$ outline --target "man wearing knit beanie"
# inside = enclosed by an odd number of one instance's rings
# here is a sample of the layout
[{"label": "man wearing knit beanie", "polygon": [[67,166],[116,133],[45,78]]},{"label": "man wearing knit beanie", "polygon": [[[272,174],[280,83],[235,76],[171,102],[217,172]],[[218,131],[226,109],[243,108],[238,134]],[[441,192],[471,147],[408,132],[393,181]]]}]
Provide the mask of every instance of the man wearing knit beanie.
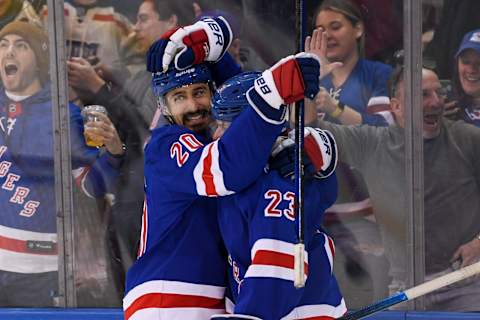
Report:
[{"label": "man wearing knit beanie", "polygon": [[[2,79],[7,90],[13,90],[7,86],[16,83],[26,85],[35,85],[35,81],[39,81],[40,87],[46,84],[49,78],[49,61],[48,38],[44,31],[36,26],[22,21],[16,21],[6,25],[0,32],[0,41],[1,71]],[[31,50],[21,50],[22,43],[27,45]],[[5,50],[9,50],[10,44],[15,52],[14,54],[13,51],[3,54]],[[9,63],[4,62],[7,60],[17,60],[18,63],[10,61]],[[13,55],[19,55],[16,58],[8,59]],[[33,68],[30,64],[34,64]],[[32,82],[29,84],[24,82]]]},{"label": "man wearing knit beanie", "polygon": [[[49,64],[47,38],[41,30],[25,22],[12,22],[0,30],[0,75],[2,86],[0,90],[0,154],[2,187],[0,193],[0,307],[54,307],[58,301],[58,243],[56,213],[55,183],[53,115],[52,93],[48,79],[48,68]],[[84,125],[79,108],[72,104],[68,105],[72,170],[78,186],[89,197],[103,197],[115,185],[124,152],[121,141],[115,128],[107,116],[97,113],[98,121],[91,121]],[[86,146],[83,132],[97,136],[104,144],[104,151]]]}]

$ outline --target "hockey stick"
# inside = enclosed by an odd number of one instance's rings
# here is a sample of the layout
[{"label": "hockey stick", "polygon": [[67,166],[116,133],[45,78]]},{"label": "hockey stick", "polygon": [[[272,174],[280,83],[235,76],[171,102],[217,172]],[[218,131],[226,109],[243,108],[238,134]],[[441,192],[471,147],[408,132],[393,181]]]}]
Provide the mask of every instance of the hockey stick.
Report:
[{"label": "hockey stick", "polygon": [[480,262],[476,262],[476,263],[432,280],[411,288],[404,291],[401,291],[389,297],[351,313],[339,318],[341,320],[354,320],[361,319],[405,301],[409,301],[441,288],[465,279],[480,273]]},{"label": "hockey stick", "polygon": [[[304,125],[304,110],[303,101],[295,103],[295,189],[296,193],[295,202],[295,213],[298,231],[298,242],[294,247],[294,286],[297,288],[302,288],[305,284],[305,276],[304,259],[305,255],[304,240],[304,222],[303,189],[304,184],[303,173],[304,165],[303,165]],[[305,22],[304,15],[304,0],[296,0],[296,6],[297,16],[298,44],[299,52],[304,51],[304,36],[305,30],[304,26]]]}]

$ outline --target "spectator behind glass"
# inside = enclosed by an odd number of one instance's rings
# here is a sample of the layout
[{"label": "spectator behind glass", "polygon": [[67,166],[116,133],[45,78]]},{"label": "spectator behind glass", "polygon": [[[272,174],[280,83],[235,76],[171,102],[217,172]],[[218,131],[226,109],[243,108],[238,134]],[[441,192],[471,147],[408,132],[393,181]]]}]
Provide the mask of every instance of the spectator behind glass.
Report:
[{"label": "spectator behind glass", "polygon": [[[137,50],[133,45],[125,49],[123,45],[129,41],[128,37],[132,31],[132,26],[128,19],[115,11],[114,7],[101,6],[97,0],[73,0],[64,4],[65,17],[65,31],[67,58],[69,62],[69,73],[74,73],[79,69],[92,65],[104,81],[122,85],[129,75],[129,67],[124,60],[124,56],[135,55],[135,52],[125,52]],[[85,92],[89,87],[80,76],[69,76],[69,85],[74,90],[70,92],[70,101],[78,99],[85,104]],[[47,9],[45,5],[41,16],[47,28]]]},{"label": "spectator behind glass", "polygon": [[[0,191],[0,271],[0,306],[10,306],[37,307],[54,306],[58,282],[58,263],[55,190],[52,104],[48,71],[49,63],[48,39],[42,29],[25,22],[15,21],[5,26],[0,32],[0,76],[4,87],[0,91],[0,153],[2,172],[1,178],[3,187]],[[85,127],[85,131],[98,137],[104,141],[106,151],[101,154],[98,149],[87,147],[83,136],[84,128],[79,108],[70,104],[70,139],[73,174],[79,187],[90,197],[100,197],[113,187],[123,155],[122,144],[115,129],[107,117],[98,114],[101,120]]]},{"label": "spectator behind glass", "polygon": [[391,62],[395,51],[400,50],[403,46],[403,32],[402,19],[403,11],[402,2],[393,0],[353,0],[362,10],[364,18],[366,35],[368,35],[365,40],[365,57],[372,60],[381,61],[387,63]]},{"label": "spectator behind glass", "polygon": [[35,10],[32,6],[29,1],[25,0],[0,0],[0,29],[4,27],[7,24],[13,21],[23,21],[31,23],[41,28],[41,23],[40,19]]},{"label": "spectator behind glass", "polygon": [[[421,106],[413,106],[423,110],[424,168],[425,268],[426,280],[430,280],[460,267],[466,266],[480,259],[480,167],[478,160],[480,156],[480,129],[460,121],[451,121],[442,117],[444,104],[440,83],[436,74],[432,70],[422,69],[422,90],[423,98]],[[405,289],[407,274],[407,263],[406,248],[407,240],[406,219],[407,205],[402,195],[408,187],[406,180],[405,160],[405,88],[402,68],[397,68],[391,78],[391,102],[392,110],[395,114],[396,124],[386,127],[336,125],[325,121],[319,121],[319,126],[333,133],[338,146],[339,159],[358,168],[365,180],[369,189],[374,209],[376,220],[382,231],[385,250],[390,262],[389,274],[393,277],[389,288],[391,294]],[[440,289],[426,296],[425,303],[427,310],[480,312],[480,278],[471,278],[460,283]],[[316,116],[315,111],[306,108],[306,121]]]},{"label": "spectator behind glass", "polygon": [[[315,11],[313,21],[317,36],[321,36],[323,48],[321,56],[331,62],[338,62],[343,64],[320,81],[321,89],[315,100],[317,110],[324,114],[327,121],[345,124],[365,124],[383,127],[394,120],[390,111],[387,84],[392,68],[385,64],[368,60],[363,58],[365,36],[365,28],[360,9],[350,0],[325,0]],[[345,290],[346,295],[353,293],[350,301],[353,308],[383,297],[386,293],[388,281],[386,271],[387,261],[383,253],[378,227],[371,221],[372,207],[367,188],[363,178],[354,167],[344,163],[340,160],[337,172],[339,184],[339,194],[336,204],[327,210],[326,221],[334,220],[328,227],[337,240],[337,244],[345,258],[345,276],[338,275],[343,285],[353,285],[352,290]],[[372,293],[371,297],[358,292]]]},{"label": "spectator behind glass", "polygon": [[233,0],[224,0],[215,7],[214,7],[206,1],[194,2],[195,14],[197,20],[205,16],[224,16],[230,23],[233,32],[234,38],[228,50],[229,53],[241,67],[243,71],[253,71],[266,69],[268,66],[258,53],[244,38],[244,16],[243,3]]},{"label": "spectator behind glass", "polygon": [[[156,100],[151,90],[152,77],[150,72],[146,71],[145,65],[128,79],[123,87],[106,81],[100,77],[92,66],[88,64],[78,65],[69,61],[69,78],[84,84],[85,94],[83,98],[87,104],[99,104],[105,106],[126,146],[127,151],[125,160],[122,165],[118,184],[115,189],[115,200],[112,205],[108,227],[111,261],[114,267],[114,274],[119,291],[123,293],[123,287],[125,272],[135,259],[140,235],[142,209],[144,197],[143,184],[143,172],[144,168],[143,149],[144,142],[149,134],[149,127],[157,106]],[[174,4],[169,0],[142,1],[138,9],[137,21],[134,27],[136,41],[144,51],[169,28],[177,27],[178,23],[187,24],[189,18],[193,22],[193,7],[190,1],[179,0]],[[191,9],[189,13],[185,11],[189,3]]]},{"label": "spectator behind glass", "polygon": [[453,58],[462,40],[462,36],[472,30],[480,28],[480,21],[478,13],[480,12],[480,1],[474,0],[443,0],[443,5],[439,21],[434,30],[433,40],[427,46],[424,53],[425,59],[433,59],[437,72],[440,79],[452,79],[454,66],[452,63]]},{"label": "spectator behind glass", "polygon": [[391,71],[391,67],[382,63],[370,61],[363,58],[364,53],[365,32],[363,18],[359,9],[355,4],[348,0],[326,0],[316,9],[313,20],[315,29],[320,28],[325,34],[327,42],[325,56],[330,62],[342,62],[343,66],[334,70],[332,74],[322,79],[321,84],[322,88],[316,100],[319,109],[326,113],[326,120],[347,124],[387,125],[393,121],[389,108],[389,101],[387,91],[387,81]]},{"label": "spectator behind glass", "polygon": [[459,107],[458,119],[459,118],[480,128],[480,29],[466,33],[459,48],[455,56],[455,65],[453,79],[453,87],[457,95],[458,101],[455,105]]}]

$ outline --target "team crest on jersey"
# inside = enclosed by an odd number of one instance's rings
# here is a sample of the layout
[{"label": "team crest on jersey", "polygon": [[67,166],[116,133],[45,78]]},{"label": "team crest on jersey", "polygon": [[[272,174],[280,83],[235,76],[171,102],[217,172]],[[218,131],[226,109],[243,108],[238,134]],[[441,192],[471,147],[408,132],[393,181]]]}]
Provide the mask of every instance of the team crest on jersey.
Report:
[{"label": "team crest on jersey", "polygon": [[342,90],[342,88],[334,89],[336,88],[330,88],[329,93],[330,97],[336,100],[338,100],[340,96],[340,94]]},{"label": "team crest on jersey", "polygon": [[237,284],[237,292],[239,295],[241,287],[241,286],[243,282],[243,278],[242,280],[240,269],[235,260],[232,259],[230,255],[228,256],[229,264],[231,265],[232,269],[232,274],[234,279]]},{"label": "team crest on jersey", "polygon": [[12,118],[3,116],[1,117],[0,118],[0,129],[5,133],[8,135],[10,135],[14,127],[17,120],[16,118]]}]

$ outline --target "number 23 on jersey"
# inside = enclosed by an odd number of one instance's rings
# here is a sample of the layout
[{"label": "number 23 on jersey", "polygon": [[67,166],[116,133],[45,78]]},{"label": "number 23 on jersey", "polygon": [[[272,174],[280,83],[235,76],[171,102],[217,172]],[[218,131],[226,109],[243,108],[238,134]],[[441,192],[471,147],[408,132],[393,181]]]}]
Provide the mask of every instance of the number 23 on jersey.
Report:
[{"label": "number 23 on jersey", "polygon": [[283,216],[292,221],[296,220],[295,219],[294,207],[295,199],[295,193],[289,191],[284,193],[283,193],[278,190],[274,189],[270,189],[265,192],[264,196],[266,200],[269,200],[269,202],[265,208],[264,213],[266,217],[281,217]]}]

